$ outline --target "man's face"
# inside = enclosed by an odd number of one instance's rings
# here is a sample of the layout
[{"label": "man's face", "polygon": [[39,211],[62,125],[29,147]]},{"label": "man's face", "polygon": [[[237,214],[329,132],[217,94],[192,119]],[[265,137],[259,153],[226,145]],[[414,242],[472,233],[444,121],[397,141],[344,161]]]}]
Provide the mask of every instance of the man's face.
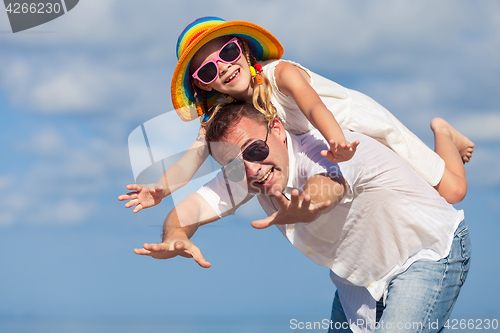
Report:
[{"label": "man's face", "polygon": [[[286,133],[281,123],[276,119],[272,124],[266,142],[269,148],[269,155],[263,161],[251,162],[243,159],[249,190],[258,193],[272,194],[277,191],[282,192],[285,188],[288,180],[289,172],[289,165],[288,152],[286,142]],[[267,126],[256,122],[246,117],[242,117],[242,119],[229,130],[222,142],[232,143],[233,145],[211,145],[213,157],[222,165],[225,166],[238,155],[241,160],[241,153],[254,142],[258,140],[265,141],[267,132]],[[225,149],[213,149],[216,147],[225,147]],[[233,149],[227,147],[232,146]]]}]

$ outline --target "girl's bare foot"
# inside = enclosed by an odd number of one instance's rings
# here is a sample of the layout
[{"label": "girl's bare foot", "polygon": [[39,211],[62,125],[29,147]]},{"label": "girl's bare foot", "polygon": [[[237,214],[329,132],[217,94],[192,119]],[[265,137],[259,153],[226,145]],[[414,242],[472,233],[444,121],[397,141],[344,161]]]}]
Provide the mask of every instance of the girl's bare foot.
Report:
[{"label": "girl's bare foot", "polygon": [[458,151],[464,163],[469,162],[472,156],[474,149],[475,145],[472,141],[455,129],[447,122],[441,118],[434,118],[431,122],[431,128],[434,133],[442,133],[446,134],[450,136]]}]

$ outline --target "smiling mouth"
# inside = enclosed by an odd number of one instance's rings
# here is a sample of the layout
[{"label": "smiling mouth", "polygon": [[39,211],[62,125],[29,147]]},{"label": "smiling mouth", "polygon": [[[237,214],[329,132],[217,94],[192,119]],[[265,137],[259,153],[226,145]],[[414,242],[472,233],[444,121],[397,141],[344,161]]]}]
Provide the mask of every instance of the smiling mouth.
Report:
[{"label": "smiling mouth", "polygon": [[232,81],[240,72],[240,69],[237,69],[228,79],[224,81],[224,83],[228,83]]},{"label": "smiling mouth", "polygon": [[257,183],[262,184],[263,184],[268,180],[270,179],[274,171],[274,167],[272,167],[266,174],[259,179],[258,178]]}]

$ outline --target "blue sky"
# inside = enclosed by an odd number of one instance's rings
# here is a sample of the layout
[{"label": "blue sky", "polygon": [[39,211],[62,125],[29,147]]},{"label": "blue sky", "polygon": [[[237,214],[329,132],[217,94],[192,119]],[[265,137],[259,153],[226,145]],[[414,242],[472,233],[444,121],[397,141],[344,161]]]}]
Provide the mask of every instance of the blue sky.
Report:
[{"label": "blue sky", "polygon": [[70,12],[44,25],[13,35],[5,12],[0,10],[0,108],[1,112],[0,215],[0,331],[33,332],[106,331],[107,322],[127,326],[120,331],[141,331],[147,328],[181,332],[197,329],[220,331],[289,332],[289,319],[310,321],[328,318],[334,289],[325,269],[315,265],[293,248],[275,228],[254,231],[249,222],[265,215],[254,201],[233,217],[201,229],[193,239],[213,266],[205,270],[184,257],[162,262],[134,255],[133,248],[158,240],[163,220],[172,207],[172,199],[135,215],[116,199],[134,179],[128,154],[127,139],[134,128],[155,117],[171,111],[170,84],[176,61],[175,44],[181,30],[197,17],[211,15],[230,20],[249,20],[271,31],[285,47],[285,59],[293,60],[345,86],[363,92],[381,103],[430,146],[434,143],[428,123],[435,116],[443,117],[477,144],[473,159],[466,167],[469,183],[468,196],[457,208],[464,209],[473,242],[472,267],[452,318],[500,319],[498,276],[500,197],[500,144],[500,2],[491,0],[476,2],[461,0],[429,1],[300,1],[191,1],[83,0]]}]

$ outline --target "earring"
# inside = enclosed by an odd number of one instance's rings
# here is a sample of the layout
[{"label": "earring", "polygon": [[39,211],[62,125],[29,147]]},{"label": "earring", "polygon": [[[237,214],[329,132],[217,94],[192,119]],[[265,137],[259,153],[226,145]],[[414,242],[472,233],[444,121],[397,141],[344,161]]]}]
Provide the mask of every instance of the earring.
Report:
[{"label": "earring", "polygon": [[262,66],[258,63],[253,66],[249,66],[252,78],[255,78],[257,82],[258,85],[262,85],[263,83],[262,78],[260,74],[262,71]]},{"label": "earring", "polygon": [[251,74],[252,78],[255,78],[256,74],[256,69],[252,66],[249,67]]},{"label": "earring", "polygon": [[263,83],[261,75],[256,75],[256,77],[255,77],[257,81],[258,84],[260,85],[264,84]]},{"label": "earring", "polygon": [[205,113],[203,111],[201,105],[198,104],[196,107],[197,112],[200,117]]}]

